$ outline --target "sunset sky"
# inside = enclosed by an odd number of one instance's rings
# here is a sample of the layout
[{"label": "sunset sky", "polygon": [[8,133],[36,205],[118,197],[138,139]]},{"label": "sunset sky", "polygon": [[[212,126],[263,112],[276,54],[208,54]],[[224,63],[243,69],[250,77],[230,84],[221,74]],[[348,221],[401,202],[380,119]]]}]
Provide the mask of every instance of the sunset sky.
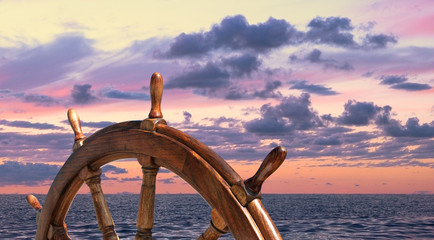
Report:
[{"label": "sunset sky", "polygon": [[[71,152],[74,136],[66,119],[67,108],[73,107],[79,112],[85,136],[114,123],[146,118],[150,108],[149,79],[153,72],[160,72],[164,79],[162,111],[169,125],[187,132],[216,151],[244,178],[252,176],[268,152],[278,145],[286,146],[288,153],[287,160],[263,186],[264,193],[434,193],[434,5],[431,0],[342,1],[338,0],[206,1],[175,0],[145,1],[112,1],[0,0],[0,193],[47,193],[54,177]],[[111,163],[103,168],[104,175],[103,188],[106,193],[128,192],[139,193],[141,183],[141,169],[136,160],[128,159]],[[173,173],[161,168],[158,176],[157,193],[193,193],[193,189]],[[86,185],[80,192],[88,192]]]}]

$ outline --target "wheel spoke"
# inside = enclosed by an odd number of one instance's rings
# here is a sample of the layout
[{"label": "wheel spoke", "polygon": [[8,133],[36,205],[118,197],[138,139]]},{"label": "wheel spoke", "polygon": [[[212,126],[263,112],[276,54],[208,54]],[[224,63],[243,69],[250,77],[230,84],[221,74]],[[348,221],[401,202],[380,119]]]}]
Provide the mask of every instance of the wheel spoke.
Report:
[{"label": "wheel spoke", "polygon": [[219,238],[222,234],[224,234],[228,232],[228,228],[225,222],[216,209],[212,209],[211,214],[211,219],[209,227],[206,230],[198,239],[199,240],[215,240]]},{"label": "wheel spoke", "polygon": [[92,171],[86,166],[80,171],[79,175],[86,183],[89,187],[91,193],[95,211],[100,231],[102,232],[104,240],[112,240],[119,239],[114,229],[114,223],[101,188],[101,171],[100,167],[97,171]]},{"label": "wheel spoke", "polygon": [[154,164],[152,158],[149,156],[143,155],[139,155],[138,160],[142,166],[143,178],[140,195],[140,199],[137,220],[137,231],[135,239],[137,240],[142,239],[152,239],[152,230],[154,222],[154,212],[155,194],[155,190],[156,176],[159,170],[159,166]]}]

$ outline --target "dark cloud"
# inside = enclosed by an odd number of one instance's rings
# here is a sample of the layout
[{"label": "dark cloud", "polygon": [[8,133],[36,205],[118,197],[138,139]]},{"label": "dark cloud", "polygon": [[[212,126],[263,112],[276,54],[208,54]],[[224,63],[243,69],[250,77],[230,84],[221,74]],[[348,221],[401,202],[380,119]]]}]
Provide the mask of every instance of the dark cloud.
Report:
[{"label": "dark cloud", "polygon": [[254,133],[260,135],[282,135],[290,133],[293,129],[287,122],[282,119],[273,118],[265,116],[263,118],[259,119],[255,119],[250,121],[245,124],[245,127],[248,132]]},{"label": "dark cloud", "polygon": [[0,186],[15,185],[21,185],[34,186],[42,184],[44,181],[53,180],[60,168],[60,166],[40,163],[23,163],[12,161],[6,161],[0,164]]},{"label": "dark cloud", "polygon": [[183,33],[177,36],[167,52],[162,54],[156,54],[161,56],[170,58],[174,57],[193,56],[203,55],[212,50],[221,48],[230,49],[252,49],[261,52],[267,51],[287,44],[294,44],[299,42],[303,34],[298,31],[290,24],[284,20],[278,20],[271,17],[265,22],[254,25],[250,25],[244,16],[240,15],[225,17],[220,23],[213,26],[210,31],[206,32],[189,34]]},{"label": "dark cloud", "polygon": [[427,90],[432,88],[430,85],[417,83],[407,82],[408,79],[406,75],[383,75],[378,78],[382,80],[381,81],[380,84],[389,85],[390,85],[390,88],[395,89],[410,91],[420,91]]},{"label": "dark cloud", "polygon": [[336,46],[349,48],[358,46],[354,40],[354,36],[349,32],[353,30],[353,26],[351,24],[351,20],[347,18],[336,17],[332,17],[326,18],[317,17],[311,21],[308,25],[309,29],[306,34],[306,39],[311,42],[323,44],[328,44]]},{"label": "dark cloud", "polygon": [[272,81],[272,80],[266,82],[264,88],[260,90],[256,90],[256,89],[252,91],[250,90],[244,89],[234,85],[228,89],[226,94],[225,94],[224,98],[230,100],[242,100],[258,98],[266,99],[269,98],[273,98],[278,99],[282,97],[282,95],[277,89],[282,86],[282,82],[277,80]]},{"label": "dark cloud", "polygon": [[384,76],[380,76],[381,81],[380,84],[389,85],[391,85],[401,83],[406,81],[409,79],[404,75],[382,75]]},{"label": "dark cloud", "polygon": [[390,86],[392,87],[390,88],[403,90],[410,91],[418,91],[427,90],[432,88],[431,86],[427,84],[414,83],[408,82],[404,82],[406,83],[401,83]]},{"label": "dark cloud", "polygon": [[319,62],[322,60],[320,59],[322,52],[320,50],[316,49],[312,50],[306,57],[306,61],[307,60],[311,62]]},{"label": "dark cloud", "polygon": [[185,123],[189,123],[191,121],[191,117],[192,117],[191,113],[187,112],[188,111],[183,111],[184,121]]},{"label": "dark cloud", "polygon": [[319,137],[321,138],[317,138],[314,142],[314,144],[321,145],[340,145],[342,143],[340,139],[337,137]]},{"label": "dark cloud", "polygon": [[115,89],[106,89],[103,91],[103,95],[108,98],[122,99],[129,100],[149,100],[150,98],[151,97],[147,94],[139,92],[126,92]]},{"label": "dark cloud", "polygon": [[382,125],[384,130],[387,135],[395,137],[428,137],[426,138],[434,137],[434,121],[430,123],[425,123],[420,126],[418,118],[409,118],[404,126],[399,123],[399,121],[392,119],[388,121],[388,124]]},{"label": "dark cloud", "polygon": [[367,167],[397,167],[399,166],[404,167],[402,166],[409,167],[407,166],[416,167],[427,167],[434,168],[434,164],[431,162],[425,162],[414,160],[388,160],[378,163],[369,163],[368,162]]},{"label": "dark cloud", "polygon": [[369,71],[364,73],[360,76],[365,77],[371,77],[374,73],[374,71]]},{"label": "dark cloud", "polygon": [[212,33],[207,33],[193,33],[189,34],[183,33],[177,36],[171,44],[169,49],[167,53],[162,53],[159,51],[154,51],[154,57],[160,58],[161,57],[165,58],[169,58],[189,56],[193,57],[198,56],[205,54],[212,49],[218,47],[213,45]]},{"label": "dark cloud", "polygon": [[225,99],[232,100],[240,100],[251,99],[252,97],[246,89],[240,89],[237,87],[234,86],[230,88],[229,89],[226,95],[225,94]]},{"label": "dark cloud", "polygon": [[128,171],[126,169],[117,167],[112,165],[106,165],[102,167],[103,172],[107,173],[116,174],[121,174],[128,173]]},{"label": "dark cloud", "polygon": [[92,46],[92,41],[81,36],[68,35],[57,38],[53,42],[34,48],[28,48],[22,51],[15,60],[8,61],[4,64],[0,66],[0,71],[5,78],[0,84],[0,88],[6,88],[14,90],[20,90],[29,89],[60,80],[66,76],[69,72],[74,71],[74,64],[86,57],[94,53]]},{"label": "dark cloud", "polygon": [[332,69],[348,71],[354,70],[354,68],[350,63],[346,62],[342,63],[338,63],[335,59],[324,59],[321,57],[322,53],[319,49],[314,49],[303,58],[300,58],[293,54],[288,58],[293,62],[302,61],[300,62],[307,61],[313,63],[322,64],[326,70],[327,69],[332,68]]},{"label": "dark cloud", "polygon": [[171,171],[165,168],[161,167],[160,168],[158,172],[159,173],[171,173]]},{"label": "dark cloud", "polygon": [[175,178],[171,177],[169,178],[167,178],[157,179],[157,181],[162,183],[165,184],[174,184],[176,183]]},{"label": "dark cloud", "polygon": [[[384,129],[394,121],[391,117],[391,108],[387,106],[376,109],[376,105],[372,103],[377,112],[373,115],[369,115],[367,122],[371,124],[377,124],[378,130],[370,131],[359,131],[355,132],[353,128],[342,125],[337,119],[329,114],[317,122],[318,116],[311,108],[310,112],[314,115],[304,114],[304,122],[309,122],[309,118],[313,119],[310,128],[293,123],[297,117],[290,113],[284,113],[283,110],[289,107],[282,102],[292,102],[287,100],[281,102],[283,103],[273,106],[266,104],[261,109],[261,117],[250,121],[245,121],[227,118],[203,119],[198,123],[191,122],[183,123],[173,126],[181,129],[212,148],[221,156],[226,159],[261,160],[275,145],[282,145],[287,148],[289,156],[296,158],[310,158],[333,157],[338,159],[335,163],[327,166],[340,167],[367,167],[370,159],[376,162],[386,159],[409,161],[417,159],[429,159],[432,155],[434,144],[429,138],[412,138],[410,143],[418,148],[408,148],[409,142],[407,137],[383,138],[389,136]],[[269,144],[263,144],[263,138],[272,140]],[[296,102],[302,102],[303,98],[300,96]],[[385,141],[371,141],[381,138]],[[425,133],[431,130],[424,129]],[[349,111],[355,114],[353,109]],[[424,124],[418,124],[420,128]],[[357,105],[355,101],[352,105]],[[328,119],[325,124],[324,119]],[[400,126],[406,129],[408,127]]]},{"label": "dark cloud", "polygon": [[286,134],[294,130],[307,130],[322,125],[322,123],[316,112],[311,108],[310,95],[305,92],[298,97],[292,96],[283,98],[278,106],[273,106],[266,104],[261,107],[261,118],[252,120],[245,123],[245,127],[248,132],[264,135],[282,134]]},{"label": "dark cloud", "polygon": [[280,92],[276,92],[276,91],[280,86],[281,88],[282,82],[277,80],[276,81],[272,81],[266,82],[265,89],[259,91],[255,91],[253,94],[253,97],[264,98],[262,99],[271,98],[280,98],[281,96]]},{"label": "dark cloud", "polygon": [[367,48],[371,48],[374,49],[379,48],[383,48],[387,47],[388,44],[393,44],[397,43],[397,38],[391,35],[381,34],[377,34],[375,35],[367,34],[363,42],[363,46]]},{"label": "dark cloud", "polygon": [[210,62],[203,66],[197,66],[176,77],[172,78],[165,86],[167,89],[176,88],[194,88],[207,89],[205,88],[213,89],[217,89],[221,88],[226,87],[230,84],[229,80],[230,74],[225,70],[220,68],[215,64]]},{"label": "dark cloud", "polygon": [[81,104],[88,104],[93,102],[97,100],[97,98],[92,94],[91,89],[92,86],[89,84],[85,84],[83,85],[74,85],[72,90],[71,91],[71,96],[74,103]]},{"label": "dark cloud", "polygon": [[339,70],[350,71],[354,70],[354,68],[350,63],[346,62],[342,63],[343,64],[339,64],[332,62],[330,63],[326,63],[325,66],[327,68],[333,68]]},{"label": "dark cloud", "polygon": [[379,113],[384,109],[380,107],[371,102],[358,102],[353,100],[349,100],[344,106],[345,110],[341,116],[336,119],[341,124],[347,125],[362,126],[370,124],[370,122],[376,118]]},{"label": "dark cloud", "polygon": [[0,89],[0,94],[8,94],[12,93],[12,91],[7,89]]},{"label": "dark cloud", "polygon": [[26,102],[35,103],[36,105],[45,106],[50,106],[60,104],[60,102],[59,100],[52,97],[45,95],[33,94],[23,95],[23,101]]},{"label": "dark cloud", "polygon": [[46,123],[34,123],[27,121],[16,121],[0,120],[0,125],[4,125],[12,127],[25,128],[30,128],[42,130],[48,129],[55,130],[63,130],[64,128],[52,124]]},{"label": "dark cloud", "polygon": [[291,89],[297,89],[305,91],[310,93],[327,96],[328,95],[335,95],[340,94],[330,88],[325,87],[321,85],[309,84],[308,85],[306,80],[294,80],[289,82],[293,85],[289,88]]},{"label": "dark cloud", "polygon": [[121,180],[122,182],[135,181],[142,181],[142,177],[136,176],[137,177],[127,178],[122,178]]},{"label": "dark cloud", "polygon": [[248,50],[263,53],[287,45],[296,45],[305,42],[319,44],[324,44],[346,48],[356,48],[373,49],[384,48],[391,44],[396,43],[397,39],[393,36],[384,34],[369,34],[365,35],[361,44],[357,43],[352,32],[354,29],[349,18],[341,17],[327,17],[329,18],[316,17],[307,24],[308,32],[303,32],[298,30],[292,25],[285,20],[281,19],[280,20],[270,17],[266,22],[250,25],[244,16],[240,15],[225,17],[219,24],[215,24],[209,31],[192,33],[183,33],[177,36],[172,42],[166,52],[162,52],[159,50],[154,51],[154,56],[160,58],[195,57],[203,56],[212,51],[218,49],[231,50]]},{"label": "dark cloud", "polygon": [[74,138],[73,134],[67,134],[57,133],[45,134],[29,135],[17,133],[2,132],[0,135],[0,156],[10,159],[19,159],[25,162],[32,162],[36,159],[40,162],[51,162],[55,161],[64,162],[71,153],[71,149],[73,144]]},{"label": "dark cloud", "polygon": [[257,55],[255,55],[247,53],[242,55],[226,58],[222,60],[223,65],[226,66],[231,69],[232,76],[233,75],[237,77],[240,77],[244,75],[250,75],[253,71],[257,71],[261,63]]}]

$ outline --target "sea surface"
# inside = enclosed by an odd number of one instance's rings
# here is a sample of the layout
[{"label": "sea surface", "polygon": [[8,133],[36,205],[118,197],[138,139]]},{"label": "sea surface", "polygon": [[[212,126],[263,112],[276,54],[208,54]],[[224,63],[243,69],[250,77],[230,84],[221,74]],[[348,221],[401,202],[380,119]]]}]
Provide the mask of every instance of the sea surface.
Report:
[{"label": "sea surface", "polygon": [[[434,195],[301,195],[297,194],[283,195],[270,195],[264,194],[262,199],[263,203],[284,239],[434,239]],[[208,226],[210,219],[210,208],[200,195],[190,194],[156,195],[154,239],[196,239]],[[24,195],[0,195],[0,239],[33,239],[36,231],[35,212],[27,203]],[[90,195],[77,195],[67,216],[67,223],[69,235],[74,239],[101,239],[101,234],[98,229],[92,202]],[[116,226],[116,231],[121,239],[134,239],[136,218],[139,195],[131,194],[120,194],[116,195],[105,195]],[[234,239],[230,234],[225,234],[220,239]],[[37,195],[42,204],[46,195]]]}]

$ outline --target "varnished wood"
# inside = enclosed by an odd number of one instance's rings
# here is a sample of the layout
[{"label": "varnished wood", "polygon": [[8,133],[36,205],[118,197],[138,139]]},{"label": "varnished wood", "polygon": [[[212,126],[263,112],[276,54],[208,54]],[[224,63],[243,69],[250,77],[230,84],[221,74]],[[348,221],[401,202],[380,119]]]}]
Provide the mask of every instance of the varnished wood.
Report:
[{"label": "varnished wood", "polygon": [[27,201],[30,206],[37,211],[36,216],[36,222],[37,224],[39,223],[40,213],[41,215],[42,206],[38,200],[34,195],[27,195],[26,198]]},{"label": "varnished wood", "polygon": [[[155,132],[151,132],[138,129],[125,129],[119,128],[118,130],[108,131],[95,138],[89,137],[84,145],[72,154],[58,173],[47,195],[45,202],[44,210],[41,215],[41,221],[45,224],[39,224],[37,232],[36,239],[44,239],[47,233],[48,229],[47,223],[51,222],[52,216],[57,214],[61,209],[55,209],[60,197],[70,183],[83,167],[98,162],[102,158],[104,163],[117,160],[119,156],[126,157],[135,157],[139,154],[149,155],[156,159],[155,163],[160,166],[164,167],[177,174],[197,190],[212,207],[217,209],[222,216],[227,222],[232,235],[237,239],[263,239],[262,235],[256,225],[248,210],[241,205],[232,193],[228,184],[213,167],[206,162],[196,153],[186,146],[186,144],[179,142],[172,138]],[[236,179],[229,180],[235,182]],[[237,179],[241,179],[238,175]]]},{"label": "varnished wood", "polygon": [[211,214],[211,222],[214,227],[221,232],[225,233],[228,232],[228,228],[226,223],[222,217],[221,216],[216,209],[212,209]]},{"label": "varnished wood", "polygon": [[150,118],[143,120],[140,125],[140,129],[151,131],[155,131],[157,127],[157,125],[161,124],[166,125],[167,125],[166,121],[164,119],[160,118],[156,119]]},{"label": "varnished wood", "polygon": [[97,138],[102,135],[108,132],[113,131],[119,131],[131,129],[139,129],[141,124],[141,121],[127,121],[125,122],[117,123],[104,128],[99,130],[87,138],[87,139],[92,138]]},{"label": "varnished wood", "polygon": [[160,73],[157,72],[152,75],[150,82],[151,105],[151,109],[149,114],[149,118],[163,118],[163,115],[161,111],[161,104],[163,89],[163,79]]},{"label": "varnished wood", "polygon": [[212,207],[210,227],[202,235],[200,239],[216,239],[225,232],[230,231],[235,239],[265,239],[276,240],[281,238],[277,230],[260,201],[260,189],[262,184],[269,175],[277,169],[282,155],[282,148],[273,151],[266,158],[256,174],[252,178],[245,181],[219,156],[207,146],[190,136],[180,131],[167,126],[161,111],[161,101],[163,89],[163,79],[159,73],[154,73],[151,78],[151,110],[148,118],[143,121],[134,121],[115,124],[103,129],[86,139],[82,132],[78,115],[72,110],[68,110],[68,118],[75,135],[74,151],[65,163],[54,180],[45,200],[45,205],[40,218],[36,235],[37,240],[49,238],[68,239],[64,221],[69,208],[84,180],[89,187],[91,192],[99,227],[105,239],[118,239],[114,229],[114,224],[107,206],[100,184],[101,166],[116,160],[126,158],[137,158],[142,167],[143,179],[138,214],[136,239],[152,239],[156,175],[160,166],[164,167],[176,174],[193,187],[208,203]]},{"label": "varnished wood", "polygon": [[273,149],[266,157],[257,171],[254,176],[244,181],[239,181],[231,186],[231,190],[243,206],[246,206],[247,204],[255,199],[260,199],[261,195],[260,191],[263,183],[272,173],[276,171],[286,158],[286,148],[280,146]]},{"label": "varnished wood", "polygon": [[220,156],[207,146],[193,137],[167,125],[157,125],[156,132],[163,134],[180,142],[184,144],[198,154],[218,172],[230,186],[237,183],[243,179],[236,173],[234,169],[225,162]]},{"label": "varnished wood", "polygon": [[42,209],[42,207],[40,203],[37,198],[33,195],[27,195],[26,198],[27,201],[30,206],[34,209],[38,211]]},{"label": "varnished wood", "polygon": [[245,206],[251,201],[258,198],[260,199],[261,197],[261,193],[253,194],[252,195],[251,191],[247,190],[244,184],[244,181],[239,181],[239,182],[231,186],[231,190],[243,207],[244,206]]},{"label": "varnished wood", "polygon": [[67,114],[68,120],[75,135],[74,143],[73,147],[73,151],[74,151],[80,147],[81,145],[82,147],[83,142],[86,138],[83,133],[79,116],[75,110],[71,108],[69,108]]},{"label": "varnished wood", "polygon": [[280,146],[273,149],[266,157],[257,171],[254,176],[248,179],[244,182],[246,189],[250,191],[254,194],[258,194],[260,192],[263,182],[274,172],[275,172],[285,159],[287,153],[286,148]]},{"label": "varnished wood", "polygon": [[79,177],[84,180],[89,187],[91,193],[97,220],[98,222],[99,228],[102,233],[104,240],[112,240],[119,239],[114,229],[114,224],[104,196],[102,190],[100,183],[101,179],[100,179],[102,171],[99,169],[96,171],[91,171],[86,165],[79,173]]},{"label": "varnished wood", "polygon": [[139,155],[138,160],[142,167],[143,178],[140,195],[140,199],[136,226],[137,226],[136,240],[145,239],[152,239],[152,230],[154,223],[155,190],[156,176],[159,169],[158,165],[155,164],[150,156],[143,155]]},{"label": "varnished wood", "polygon": [[71,239],[67,233],[67,227],[65,223],[63,223],[63,224],[59,226],[55,225],[50,225],[47,237],[50,240],[71,240]]},{"label": "varnished wood", "polygon": [[55,208],[59,210],[57,211],[55,215],[54,213],[52,219],[52,224],[56,226],[60,226],[64,225],[66,217],[66,215],[74,199],[75,195],[74,193],[76,193],[82,186],[84,182],[81,178],[77,175],[64,190],[61,194],[57,205]]},{"label": "varnished wood", "polygon": [[263,235],[264,239],[268,239],[281,240],[282,238],[278,230],[265,209],[260,199],[254,199],[254,200],[250,202],[247,204],[247,208],[251,214],[257,225],[261,231]]},{"label": "varnished wood", "polygon": [[212,209],[211,214],[211,219],[209,227],[206,230],[198,239],[199,240],[213,240],[218,239],[221,235],[226,233],[228,232],[228,228],[224,220],[220,215],[216,209]]}]

